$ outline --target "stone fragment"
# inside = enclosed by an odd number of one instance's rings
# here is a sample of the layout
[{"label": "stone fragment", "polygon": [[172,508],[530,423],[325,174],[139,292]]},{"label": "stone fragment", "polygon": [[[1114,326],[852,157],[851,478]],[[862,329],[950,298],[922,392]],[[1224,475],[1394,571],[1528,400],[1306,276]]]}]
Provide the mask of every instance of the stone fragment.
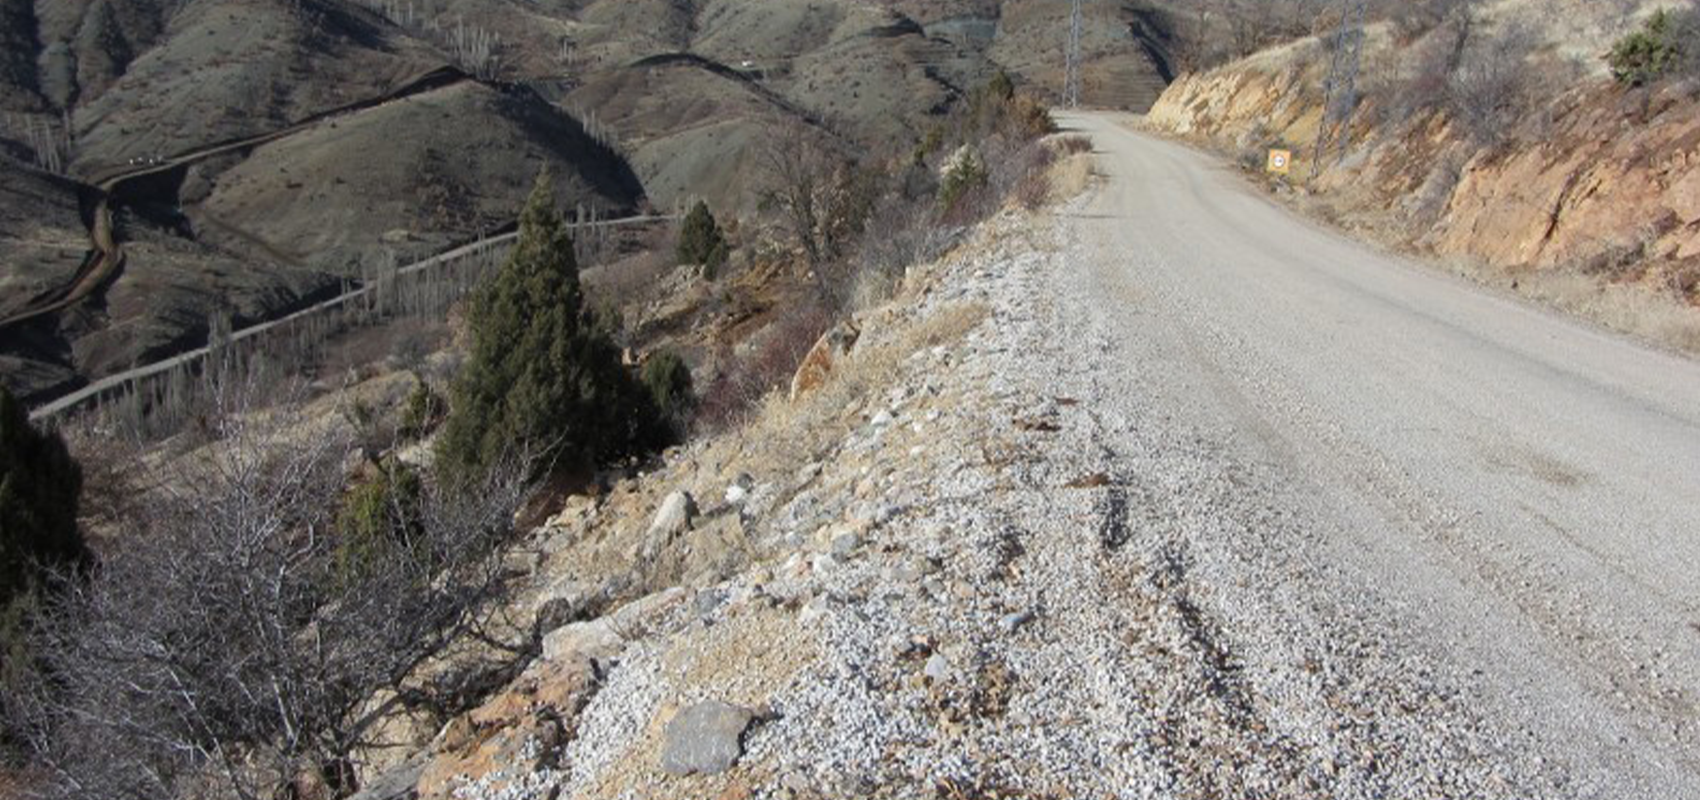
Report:
[{"label": "stone fragment", "polygon": [[718,701],[707,701],[690,706],[680,711],[666,726],[661,762],[662,770],[673,777],[694,774],[717,774],[730,768],[743,753],[742,737],[755,715],[748,709]]},{"label": "stone fragment", "polygon": [[831,553],[834,558],[840,561],[845,561],[862,545],[861,537],[853,531],[846,531],[835,536],[831,542]]},{"label": "stone fragment", "polygon": [[924,675],[936,683],[941,683],[949,678],[949,662],[941,653],[934,652],[927,660],[923,670]]},{"label": "stone fragment", "polygon": [[671,538],[690,530],[698,510],[693,498],[687,492],[675,491],[667,496],[658,510],[649,529],[649,534],[652,538],[659,537]]},{"label": "stone fragment", "polygon": [[1012,633],[1020,627],[1028,623],[1034,618],[1034,614],[1030,611],[1023,611],[1005,615],[1000,621],[1000,625],[1006,633]]}]

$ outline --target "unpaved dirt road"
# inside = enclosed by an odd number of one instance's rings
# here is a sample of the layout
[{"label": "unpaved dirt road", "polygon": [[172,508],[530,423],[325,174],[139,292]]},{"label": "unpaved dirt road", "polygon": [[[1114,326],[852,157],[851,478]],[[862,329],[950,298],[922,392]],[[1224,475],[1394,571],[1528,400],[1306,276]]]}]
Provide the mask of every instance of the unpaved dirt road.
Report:
[{"label": "unpaved dirt road", "polygon": [[1273,507],[1299,509],[1347,596],[1396,628],[1387,635],[1430,651],[1467,685],[1478,711],[1527,736],[1528,757],[1562,768],[1563,795],[1620,797],[1700,797],[1700,363],[1649,348],[1348,240],[1279,209],[1218,160],[1129,129],[1125,115],[1072,114],[1062,126],[1092,136],[1104,182],[1066,225],[1082,255],[1062,281],[1063,311],[1080,315],[1082,327],[1112,331],[1127,371],[1099,377],[1107,404],[1121,393],[1143,397],[1140,411],[1192,429],[1281,481]]}]

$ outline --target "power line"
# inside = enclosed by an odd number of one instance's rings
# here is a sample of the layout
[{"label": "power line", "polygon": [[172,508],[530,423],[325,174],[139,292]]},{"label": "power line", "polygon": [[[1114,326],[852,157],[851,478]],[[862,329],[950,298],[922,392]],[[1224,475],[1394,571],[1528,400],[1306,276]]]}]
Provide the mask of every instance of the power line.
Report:
[{"label": "power line", "polygon": [[1334,133],[1338,129],[1339,154],[1343,154],[1349,145],[1350,129],[1346,124],[1356,107],[1358,100],[1356,85],[1361,63],[1367,0],[1341,0],[1341,13],[1339,27],[1331,42],[1332,54],[1330,69],[1324,87],[1323,115],[1319,125],[1311,168],[1312,177],[1319,172],[1330,145],[1335,138]]},{"label": "power line", "polygon": [[1081,43],[1083,23],[1083,0],[1073,0],[1072,5],[1069,40],[1065,56],[1064,101],[1069,108],[1079,107],[1081,92]]}]

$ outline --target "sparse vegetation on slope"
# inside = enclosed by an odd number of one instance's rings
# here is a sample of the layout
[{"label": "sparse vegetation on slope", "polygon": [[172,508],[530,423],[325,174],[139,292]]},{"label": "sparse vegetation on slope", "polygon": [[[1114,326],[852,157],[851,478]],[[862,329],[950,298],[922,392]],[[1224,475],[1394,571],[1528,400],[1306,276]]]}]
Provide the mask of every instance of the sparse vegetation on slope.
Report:
[{"label": "sparse vegetation on slope", "polygon": [[450,709],[467,701],[462,680],[411,681],[416,668],[489,620],[486,602],[501,575],[488,554],[507,536],[525,486],[511,461],[469,491],[445,491],[440,481],[409,478],[396,466],[345,498],[352,430],[306,417],[294,406],[255,412],[255,385],[229,386],[209,418],[210,442],[177,458],[164,453],[118,537],[86,584],[61,593],[28,620],[40,670],[6,691],[8,733],[29,745],[36,766],[31,793],[51,798],[219,796],[261,800],[285,789],[336,798],[353,790],[349,755],[373,742],[386,715],[405,709]]}]

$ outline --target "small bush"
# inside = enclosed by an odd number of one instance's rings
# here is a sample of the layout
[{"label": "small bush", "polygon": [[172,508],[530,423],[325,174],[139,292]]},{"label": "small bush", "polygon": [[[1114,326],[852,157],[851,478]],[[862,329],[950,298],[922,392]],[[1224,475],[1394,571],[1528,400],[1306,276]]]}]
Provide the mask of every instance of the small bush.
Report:
[{"label": "small bush", "polygon": [[805,302],[797,305],[771,324],[749,352],[740,357],[724,357],[722,370],[703,392],[695,419],[697,423],[718,429],[742,424],[750,409],[770,392],[786,386],[813,345],[833,324],[834,316],[825,304]]},{"label": "small bush", "polygon": [[655,406],[666,419],[682,430],[695,403],[691,371],[679,355],[671,350],[664,350],[654,354],[644,363],[641,378]]},{"label": "small bush", "polygon": [[414,470],[392,459],[382,462],[375,478],[352,489],[345,498],[337,518],[337,526],[340,537],[336,553],[339,576],[346,580],[357,580],[381,560],[394,557],[410,548],[420,525],[419,507],[423,493],[423,482]]},{"label": "small bush", "polygon": [[678,264],[695,264],[703,267],[705,277],[713,279],[724,265],[728,257],[728,246],[716,221],[705,203],[699,200],[692,208],[682,223],[676,248],[676,255]]},{"label": "small bush", "polygon": [[1659,79],[1678,65],[1683,57],[1683,43],[1678,30],[1688,26],[1680,25],[1677,16],[1661,8],[1645,21],[1641,29],[1631,33],[1616,42],[1607,58],[1614,78],[1620,83],[1631,86],[1641,86]]},{"label": "small bush", "polygon": [[1051,194],[1051,182],[1045,170],[1035,170],[1027,173],[1019,179],[1014,190],[1015,200],[1021,207],[1029,211],[1036,211],[1044,206]]},{"label": "small bush", "polygon": [[416,376],[417,384],[406,400],[398,432],[401,437],[408,440],[418,440],[429,434],[436,426],[446,411],[447,406],[442,397],[434,391],[424,379]]},{"label": "small bush", "polygon": [[1014,98],[1008,105],[1005,128],[1020,140],[1031,140],[1055,132],[1056,126],[1047,107],[1035,98],[1027,95],[1021,95]]},{"label": "small bush", "polygon": [[1539,42],[1534,30],[1525,24],[1508,20],[1490,37],[1480,37],[1462,55],[1447,84],[1447,104],[1452,116],[1475,141],[1492,146],[1504,141],[1513,124],[1543,92],[1544,82],[1551,79],[1551,73],[1540,70],[1534,58]]},{"label": "small bush", "polygon": [[1078,155],[1090,153],[1093,148],[1092,142],[1089,137],[1078,135],[1072,135],[1056,138],[1055,143],[1058,152],[1066,156]]},{"label": "small bush", "polygon": [[965,145],[954,152],[941,171],[939,194],[940,205],[947,210],[956,206],[969,193],[986,185],[988,176],[984,160],[978,149],[970,145]]}]

